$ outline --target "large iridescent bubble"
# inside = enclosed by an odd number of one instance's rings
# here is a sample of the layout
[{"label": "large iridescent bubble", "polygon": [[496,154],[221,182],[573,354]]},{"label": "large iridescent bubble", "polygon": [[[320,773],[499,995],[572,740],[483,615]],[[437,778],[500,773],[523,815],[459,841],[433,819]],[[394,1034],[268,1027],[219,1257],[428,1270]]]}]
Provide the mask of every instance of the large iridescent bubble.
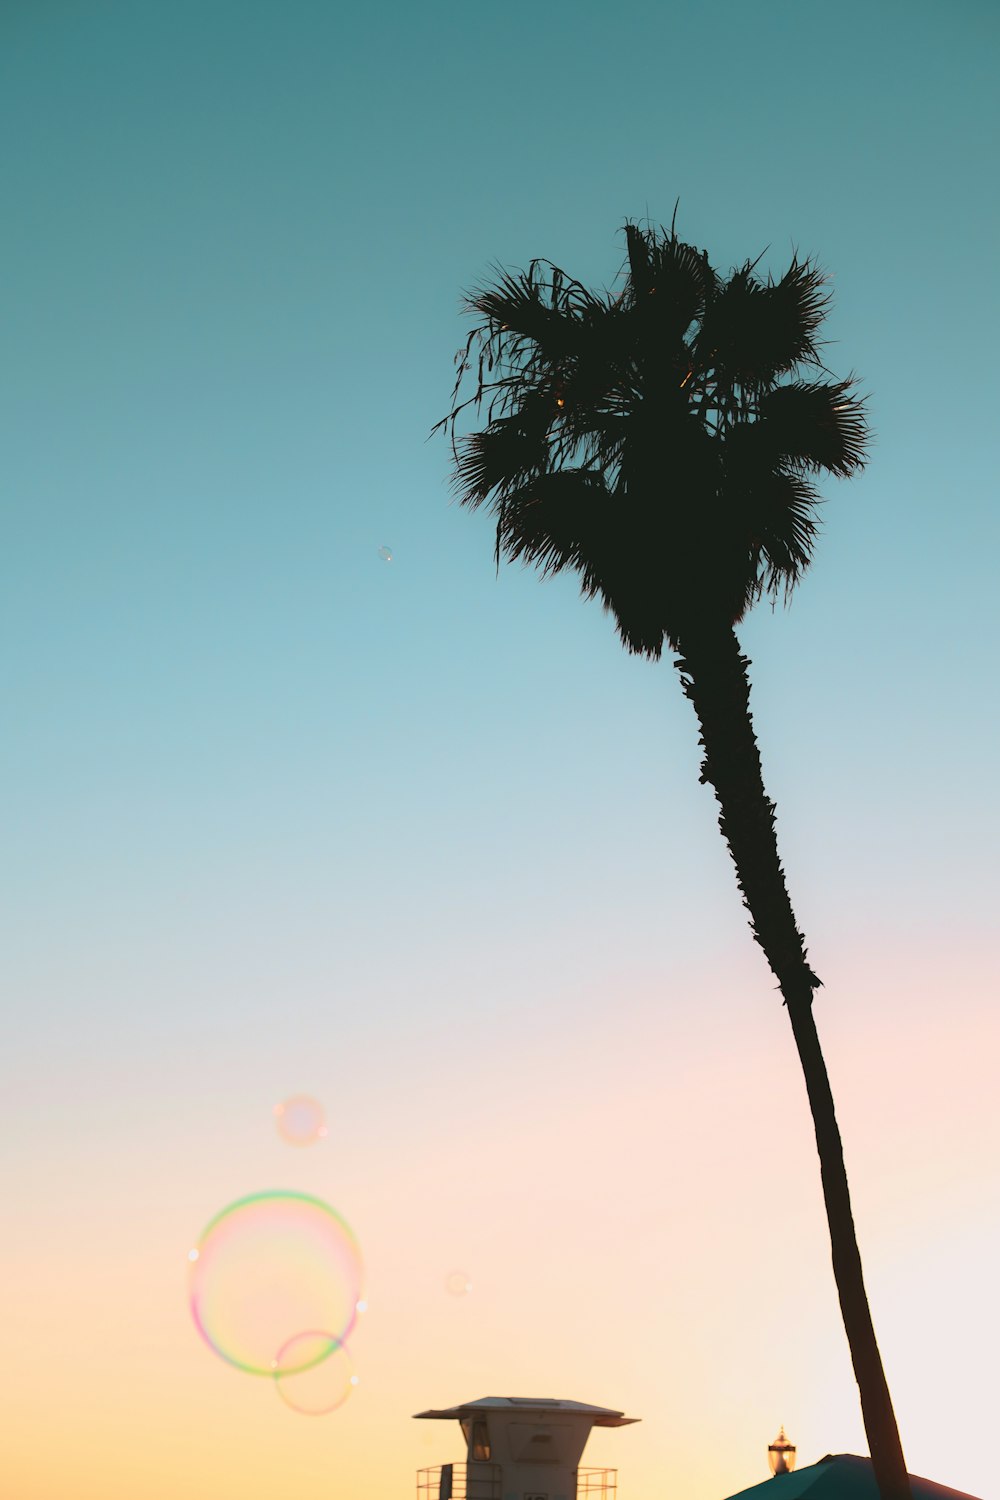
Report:
[{"label": "large iridescent bubble", "polygon": [[316,1340],[293,1341],[320,1328],[333,1351],[346,1339],[355,1323],[362,1294],[363,1271],[359,1247],[351,1229],[334,1209],[318,1198],[298,1192],[276,1191],[253,1194],[229,1205],[212,1219],[190,1254],[190,1306],[195,1325],[209,1347],[225,1361],[248,1373],[273,1377],[280,1363],[281,1375],[289,1377],[318,1363]]}]

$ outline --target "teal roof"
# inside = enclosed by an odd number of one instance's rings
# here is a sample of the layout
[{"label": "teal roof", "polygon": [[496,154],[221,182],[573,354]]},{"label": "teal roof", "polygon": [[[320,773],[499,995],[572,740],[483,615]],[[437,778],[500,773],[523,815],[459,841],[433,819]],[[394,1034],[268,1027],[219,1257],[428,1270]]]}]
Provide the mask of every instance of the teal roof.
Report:
[{"label": "teal roof", "polygon": [[[870,1459],[848,1454],[826,1456],[814,1465],[792,1473],[773,1477],[731,1496],[728,1500],[880,1500]],[[910,1475],[913,1500],[978,1500],[975,1497],[917,1476]]]}]

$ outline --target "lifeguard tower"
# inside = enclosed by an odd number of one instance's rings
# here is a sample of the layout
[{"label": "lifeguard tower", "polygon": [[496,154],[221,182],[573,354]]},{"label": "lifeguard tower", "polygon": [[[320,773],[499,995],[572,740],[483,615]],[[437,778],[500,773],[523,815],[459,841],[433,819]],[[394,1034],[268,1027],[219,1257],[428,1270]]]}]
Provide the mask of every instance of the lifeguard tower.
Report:
[{"label": "lifeguard tower", "polygon": [[621,1427],[639,1420],[610,1409],[569,1400],[534,1398],[486,1397],[446,1409],[433,1409],[414,1414],[419,1419],[458,1420],[463,1432],[466,1454],[464,1463],[449,1463],[417,1471],[417,1500],[617,1500],[617,1470],[579,1466],[592,1427]]}]

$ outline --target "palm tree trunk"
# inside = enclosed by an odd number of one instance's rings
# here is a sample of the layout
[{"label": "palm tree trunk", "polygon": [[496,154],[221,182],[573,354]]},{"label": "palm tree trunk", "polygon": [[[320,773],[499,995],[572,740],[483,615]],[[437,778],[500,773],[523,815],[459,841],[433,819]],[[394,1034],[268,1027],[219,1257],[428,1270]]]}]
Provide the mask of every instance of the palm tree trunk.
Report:
[{"label": "palm tree trunk", "polygon": [[681,638],[678,662],[683,689],[698,714],[704,753],[700,779],[713,786],[720,806],[720,827],[730,850],[755,939],[763,949],[787,1005],[812,1113],[831,1243],[834,1276],[861,1401],[863,1419],[881,1500],[913,1500],[892,1404],[874,1332],[864,1284],[841,1141],[832,1094],[812,1010],[813,990],[821,984],[807,962],[803,937],[796,924],[778,854],[775,832],[775,805],[766,796],[749,707],[748,659],[742,655],[733,629],[712,632],[700,629]]}]

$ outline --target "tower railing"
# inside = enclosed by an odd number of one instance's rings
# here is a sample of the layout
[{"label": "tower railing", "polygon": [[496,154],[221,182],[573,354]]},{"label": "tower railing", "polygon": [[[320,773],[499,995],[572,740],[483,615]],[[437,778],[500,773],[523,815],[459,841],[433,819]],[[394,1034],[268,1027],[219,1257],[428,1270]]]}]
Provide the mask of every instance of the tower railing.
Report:
[{"label": "tower railing", "polygon": [[417,1500],[501,1500],[501,1468],[497,1463],[477,1462],[446,1464],[417,1470]]},{"label": "tower railing", "polygon": [[[447,1464],[424,1468],[417,1471],[417,1500],[502,1500],[501,1465],[477,1461],[476,1462]],[[582,1467],[576,1470],[576,1500],[617,1500],[617,1469]]]},{"label": "tower railing", "polygon": [[576,1500],[617,1500],[617,1469],[582,1467],[576,1471]]}]

